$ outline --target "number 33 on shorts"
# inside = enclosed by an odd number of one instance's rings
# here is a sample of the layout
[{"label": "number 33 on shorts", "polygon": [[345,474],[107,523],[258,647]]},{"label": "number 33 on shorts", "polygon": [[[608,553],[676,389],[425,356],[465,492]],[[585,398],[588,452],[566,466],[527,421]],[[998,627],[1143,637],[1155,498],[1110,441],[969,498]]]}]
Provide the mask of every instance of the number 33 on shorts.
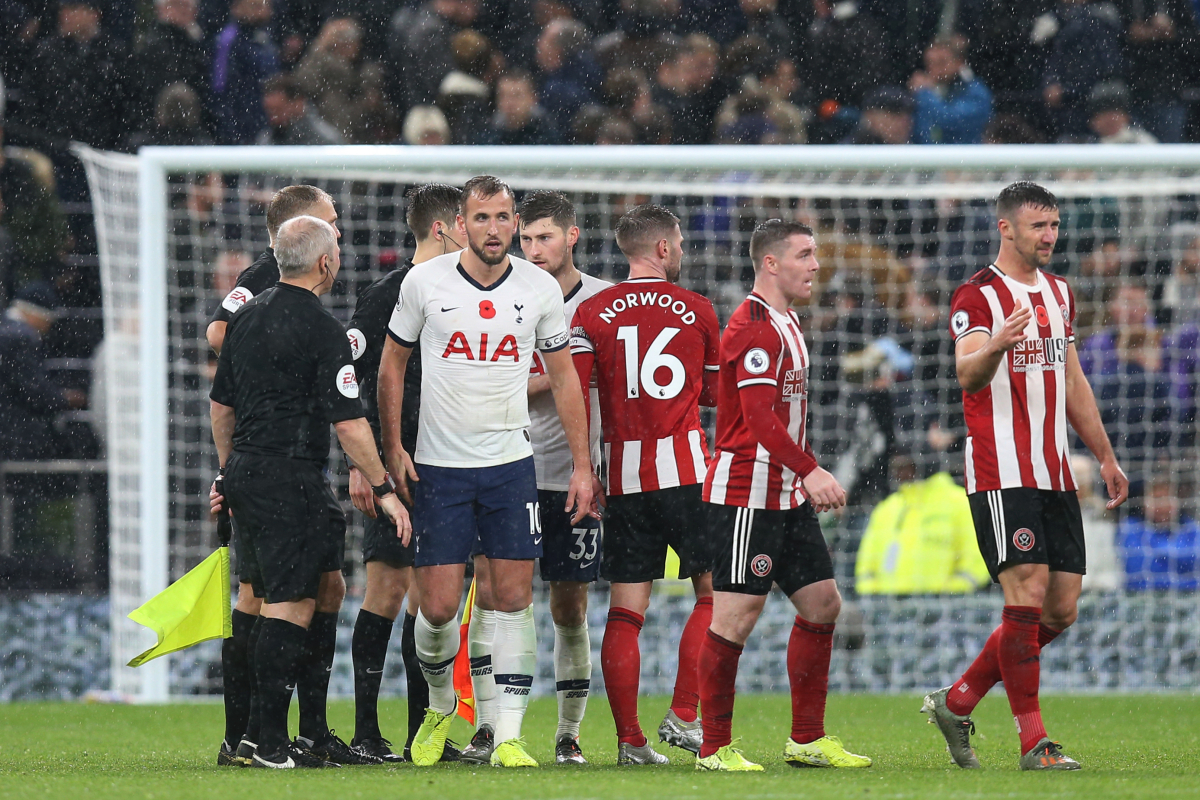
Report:
[{"label": "number 33 on shorts", "polygon": [[590,562],[597,557],[599,545],[599,527],[591,527],[589,528],[572,528],[572,534],[575,538],[574,544],[568,555],[572,560]]}]

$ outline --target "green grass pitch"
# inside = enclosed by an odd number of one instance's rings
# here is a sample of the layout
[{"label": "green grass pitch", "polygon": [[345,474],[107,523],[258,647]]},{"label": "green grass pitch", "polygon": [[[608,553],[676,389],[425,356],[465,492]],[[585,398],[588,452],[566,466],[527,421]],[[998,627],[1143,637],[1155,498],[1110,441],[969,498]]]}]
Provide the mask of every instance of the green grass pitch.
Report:
[{"label": "green grass pitch", "polygon": [[[1050,696],[1042,699],[1049,731],[1085,766],[1080,773],[1021,773],[1016,769],[1017,737],[1002,694],[987,698],[975,714],[977,750],[984,769],[967,773],[952,766],[938,732],[919,713],[919,696],[831,696],[827,716],[829,733],[842,737],[850,750],[874,757],[872,769],[851,771],[792,769],[779,756],[790,722],[789,699],[779,695],[740,695],[733,728],[749,756],[767,768],[756,775],[696,773],[691,755],[659,745],[673,760],[668,767],[616,768],[613,720],[602,697],[592,699],[580,741],[592,763],[585,768],[553,765],[552,738],[556,716],[553,698],[534,700],[524,727],[540,769],[516,771],[448,765],[422,769],[409,765],[284,773],[215,767],[216,752],[223,726],[221,705],[208,703],[149,707],[67,704],[0,704],[0,798],[161,798],[165,800],[209,798],[350,800],[356,798],[479,800],[582,798],[711,798],[745,800],[765,798],[1062,798],[1200,798],[1200,696]],[[641,699],[642,726],[652,731],[666,709],[666,698]],[[331,706],[331,724],[349,738],[353,717],[352,703],[342,701]],[[386,701],[382,710],[383,729],[398,732],[405,714],[403,701]],[[463,740],[468,728],[458,721],[453,736]]]}]

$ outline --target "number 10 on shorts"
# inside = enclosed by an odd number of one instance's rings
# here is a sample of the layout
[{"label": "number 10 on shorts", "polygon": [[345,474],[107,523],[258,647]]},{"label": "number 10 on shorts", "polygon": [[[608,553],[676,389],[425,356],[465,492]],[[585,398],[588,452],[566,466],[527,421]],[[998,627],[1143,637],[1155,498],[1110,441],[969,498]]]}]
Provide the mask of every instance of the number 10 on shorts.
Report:
[{"label": "number 10 on shorts", "polygon": [[535,538],[535,544],[541,544],[542,527],[540,514],[540,510],[538,502],[528,502],[526,506],[529,517],[530,531],[530,535]]}]

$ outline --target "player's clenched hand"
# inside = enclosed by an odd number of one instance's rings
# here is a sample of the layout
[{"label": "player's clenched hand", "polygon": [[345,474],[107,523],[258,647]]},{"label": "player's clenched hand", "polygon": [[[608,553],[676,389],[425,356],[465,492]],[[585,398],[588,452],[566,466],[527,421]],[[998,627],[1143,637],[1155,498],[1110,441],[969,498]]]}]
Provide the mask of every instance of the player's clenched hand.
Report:
[{"label": "player's clenched hand", "polygon": [[396,524],[397,535],[405,547],[409,544],[412,533],[412,527],[409,513],[396,494],[391,493],[378,499],[378,503],[390,520]]},{"label": "player's clenched hand", "polygon": [[802,485],[810,501],[818,512],[839,509],[846,504],[846,492],[830,472],[818,467],[802,479]]},{"label": "player's clenched hand", "polygon": [[353,506],[372,519],[377,518],[375,498],[372,488],[360,469],[350,467],[349,490]]},{"label": "player's clenched hand", "polygon": [[1101,476],[1105,483],[1110,499],[1106,505],[1107,509],[1112,510],[1123,504],[1129,495],[1129,480],[1115,460],[1101,464],[1100,468]]},{"label": "player's clenched hand", "polygon": [[1026,340],[1025,329],[1032,316],[1032,309],[1027,306],[1018,306],[1006,320],[1001,329],[991,337],[992,343],[998,352],[1004,352],[1010,350],[1018,344]]},{"label": "player's clenched hand", "polygon": [[592,479],[596,476],[591,472],[590,464],[586,470],[580,467],[574,467],[567,494],[565,509],[568,513],[572,513],[571,520],[573,525],[578,523],[586,516],[599,517],[598,510],[592,508],[594,496]]}]

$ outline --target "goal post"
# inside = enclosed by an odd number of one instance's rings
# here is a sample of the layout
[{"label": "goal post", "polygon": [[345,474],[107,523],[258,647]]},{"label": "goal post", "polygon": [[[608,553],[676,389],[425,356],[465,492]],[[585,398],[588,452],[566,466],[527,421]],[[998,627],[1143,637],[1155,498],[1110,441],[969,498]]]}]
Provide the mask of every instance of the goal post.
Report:
[{"label": "goal post", "polygon": [[[262,207],[271,190],[293,182],[317,182],[332,193],[343,221],[344,291],[329,301],[346,320],[357,292],[404,256],[403,187],[433,180],[458,184],[478,173],[496,174],[518,190],[559,189],[576,201],[583,231],[576,261],[605,278],[623,278],[611,227],[622,208],[649,200],[666,204],[683,220],[685,244],[684,284],[713,298],[723,319],[749,287],[746,251],[753,220],[784,214],[816,222],[823,266],[840,304],[815,313],[813,340],[834,343],[816,358],[813,385],[832,399],[813,432],[838,439],[823,453],[840,476],[855,477],[870,460],[899,449],[908,433],[878,429],[863,375],[887,370],[877,360],[848,358],[888,335],[874,331],[871,313],[897,317],[907,287],[925,280],[943,290],[988,262],[996,247],[989,205],[1003,185],[1024,177],[1041,182],[1063,199],[1064,224],[1072,249],[1059,257],[1059,267],[1072,277],[1111,234],[1141,253],[1158,251],[1180,225],[1196,222],[1200,182],[1200,146],[712,146],[512,146],[147,147],[130,157],[77,147],[88,174],[95,209],[104,289],[111,526],[112,689],[148,703],[212,689],[204,668],[165,658],[133,671],[123,664],[148,645],[126,614],[201,558],[213,541],[202,512],[213,470],[211,441],[206,441],[207,389],[203,323],[227,275],[217,261],[238,259],[265,246]],[[858,530],[837,543],[839,580],[851,577]],[[942,373],[928,392],[946,406],[952,389]],[[1105,278],[1109,290],[1133,268],[1124,266]],[[822,372],[822,358],[837,360],[838,374]],[[961,209],[952,225],[943,210],[950,203]],[[958,255],[950,256],[942,240],[952,241]],[[875,599],[861,607],[882,614]]]}]

